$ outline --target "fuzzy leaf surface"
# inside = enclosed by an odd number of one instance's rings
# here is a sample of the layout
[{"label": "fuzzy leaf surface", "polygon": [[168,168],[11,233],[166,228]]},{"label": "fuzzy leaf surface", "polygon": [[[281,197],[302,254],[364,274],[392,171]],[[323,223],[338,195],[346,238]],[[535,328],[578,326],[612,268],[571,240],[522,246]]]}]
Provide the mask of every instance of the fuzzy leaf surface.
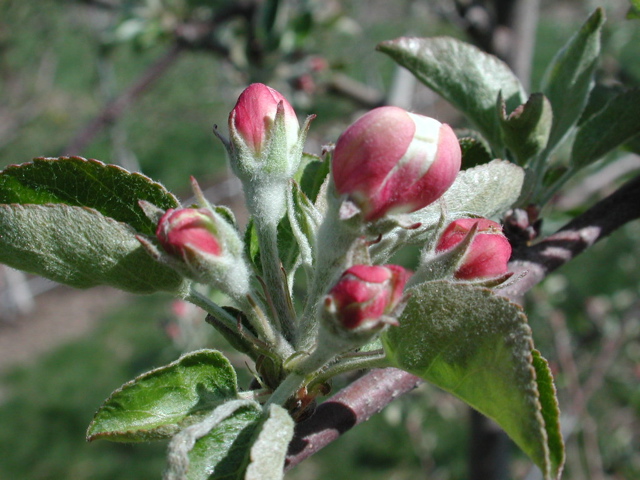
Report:
[{"label": "fuzzy leaf surface", "polygon": [[[277,405],[272,405],[265,413],[258,403],[240,400],[221,405],[207,419],[180,432],[169,447],[170,466],[168,480],[176,478],[191,480],[282,480],[284,463],[289,443],[293,436],[294,422],[286,410]],[[186,476],[180,476],[184,466],[187,466]],[[187,451],[182,450],[184,444],[193,446]]]},{"label": "fuzzy leaf surface", "polygon": [[129,225],[105,216],[93,209],[59,204],[35,205],[1,204],[0,209],[0,261],[14,268],[41,275],[52,280],[78,288],[86,288],[102,284],[112,286],[130,292],[144,294],[159,291],[175,292],[183,288],[184,280],[175,271],[157,262],[144,249],[136,238],[136,231]]},{"label": "fuzzy leaf surface", "polygon": [[191,423],[205,415],[223,402],[237,397],[237,383],[235,371],[227,359],[220,352],[212,350],[198,350],[184,355],[174,362],[146,373],[127,383],[112,393],[96,413],[87,431],[87,437],[89,441],[102,438],[114,441],[137,442],[170,437],[177,432],[184,423]]},{"label": "fuzzy leaf surface", "polygon": [[551,377],[545,362],[534,352],[530,329],[521,308],[487,289],[441,281],[424,283],[410,290],[411,298],[399,321],[400,326],[386,331],[382,340],[390,362],[395,366],[420,377],[453,394],[487,416],[495,420],[524,452],[541,468],[546,479],[559,478],[564,456],[558,420],[558,409]]},{"label": "fuzzy leaf surface", "polygon": [[498,116],[495,108],[497,99],[501,91],[509,112],[526,101],[526,94],[520,82],[507,65],[496,57],[483,52],[476,47],[456,39],[448,37],[420,38],[403,37],[398,39],[384,42],[378,45],[377,49],[388,55],[395,61],[409,70],[422,82],[464,113],[476,126],[495,150],[500,152],[502,143]]},{"label": "fuzzy leaf surface", "polygon": [[79,157],[63,157],[59,158],[38,158],[29,163],[9,166],[0,173],[0,203],[33,204],[45,204],[52,203],[94,208],[105,216],[130,225],[138,232],[153,236],[156,226],[147,217],[138,204],[138,200],[145,200],[162,209],[177,208],[179,204],[178,200],[160,184],[139,173],[131,173],[118,166],[105,164],[96,160],[89,160]]},{"label": "fuzzy leaf surface", "polygon": [[577,33],[573,35],[553,59],[543,77],[541,89],[550,102],[553,110],[553,121],[546,152],[550,152],[564,137],[568,132],[578,121],[587,103],[593,84],[593,75],[600,52],[600,36],[602,27],[605,21],[604,11],[598,7]]},{"label": "fuzzy leaf surface", "polygon": [[[469,215],[475,215],[485,217],[492,217],[502,213],[512,206],[520,196],[524,180],[524,169],[510,162],[503,160],[494,160],[486,164],[477,166],[460,172],[452,186],[443,195],[442,200],[449,216],[458,217]],[[439,203],[435,203],[410,214],[412,221],[430,225],[436,223],[441,213],[441,207]]]},{"label": "fuzzy leaf surface", "polygon": [[607,103],[601,110],[582,124],[578,131],[573,144],[571,158],[572,166],[576,169],[586,167],[619,146],[635,137],[640,135],[640,88],[634,88],[618,95]]}]

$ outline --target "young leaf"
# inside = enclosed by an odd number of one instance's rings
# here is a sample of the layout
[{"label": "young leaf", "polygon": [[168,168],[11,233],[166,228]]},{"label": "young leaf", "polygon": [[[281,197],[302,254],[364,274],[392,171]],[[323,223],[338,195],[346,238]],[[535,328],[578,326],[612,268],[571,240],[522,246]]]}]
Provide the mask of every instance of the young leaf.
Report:
[{"label": "young leaf", "polygon": [[295,179],[299,184],[302,190],[312,202],[315,202],[322,185],[330,171],[330,162],[328,158],[323,160],[318,157],[314,157],[312,161],[310,161],[306,164],[303,172],[299,180]]},{"label": "young leaf", "polygon": [[293,436],[294,422],[286,410],[277,405],[272,405],[265,413],[257,403],[244,400],[236,400],[222,405],[199,423],[186,428],[174,437],[169,447],[169,468],[165,476],[165,480],[279,480],[283,479],[283,467],[289,443]]},{"label": "young leaf", "polygon": [[62,157],[60,158],[36,158],[30,163],[9,166],[0,173],[0,203],[37,204],[54,203],[93,208],[106,216],[130,225],[138,232],[149,235],[154,235],[156,226],[147,218],[137,201],[144,200],[162,209],[175,208],[179,206],[178,200],[160,184],[139,173],[131,173],[118,166],[105,164],[96,160],[89,160],[79,157]]},{"label": "young leaf", "polygon": [[424,379],[455,395],[485,415],[495,420],[515,442],[543,471],[546,479],[559,478],[564,456],[558,421],[558,409],[550,374],[544,361],[534,353],[531,332],[521,308],[487,289],[439,281],[424,283],[410,290],[411,298],[399,321],[400,326],[389,329],[383,336],[383,343],[389,359],[392,364]]},{"label": "young leaf", "polygon": [[489,163],[493,158],[489,148],[479,135],[474,136],[470,134],[459,138],[458,140],[462,151],[462,169],[465,170],[481,165]]},{"label": "young leaf", "polygon": [[601,110],[586,121],[580,126],[573,144],[571,156],[572,165],[576,170],[587,166],[634,137],[640,134],[640,88],[634,88],[620,94],[607,103]]},{"label": "young leaf", "polygon": [[219,406],[200,421],[185,428],[174,436],[168,447],[169,466],[163,478],[167,480],[243,480],[254,433],[258,430],[262,409],[256,402],[245,400],[232,400]]},{"label": "young leaf", "polygon": [[78,288],[86,288],[102,284],[109,285],[129,292],[145,294],[160,291],[176,292],[184,288],[184,279],[173,270],[159,263],[150,256],[135,237],[136,233],[132,227],[105,216],[92,209],[61,204],[35,205],[11,205],[0,205],[0,262],[21,270],[38,274],[50,279]]},{"label": "young leaf", "polygon": [[483,52],[476,47],[456,39],[447,37],[423,38],[403,37],[395,40],[383,42],[377,46],[378,50],[391,56],[396,62],[410,70],[418,79],[459,109],[473,122],[491,145],[494,150],[501,151],[502,144],[500,127],[495,107],[498,95],[501,91],[509,112],[526,101],[526,94],[520,82],[507,65],[496,57]]},{"label": "young leaf", "polygon": [[534,93],[529,98],[526,103],[518,107],[507,116],[505,103],[500,99],[498,105],[498,112],[505,144],[515,156],[519,165],[523,165],[546,147],[552,126],[552,114],[551,105],[547,98],[541,93]]},{"label": "young leaf", "polygon": [[542,80],[541,90],[550,101],[553,111],[553,123],[546,151],[551,152],[556,145],[563,139],[573,125],[577,123],[588,100],[589,94],[593,84],[593,75],[600,52],[600,33],[605,20],[604,9],[598,8],[575,35],[571,37],[551,62]]},{"label": "young leaf", "polygon": [[176,361],[146,373],[127,383],[112,393],[96,413],[87,431],[87,441],[103,438],[114,441],[137,442],[169,437],[173,435],[186,423],[194,423],[226,401],[237,398],[237,387],[235,371],[227,359],[219,352],[212,350],[200,350],[183,355]]},{"label": "young leaf", "polygon": [[[485,217],[492,217],[502,213],[512,206],[518,199],[524,182],[524,170],[511,162],[497,159],[485,164],[466,170],[461,171],[453,184],[441,198],[448,214],[452,217],[475,215]],[[410,215],[412,221],[429,225],[437,222],[441,213],[441,206],[437,203],[415,212]]]},{"label": "young leaf", "polygon": [[286,410],[278,405],[272,404],[269,409],[251,448],[250,455],[250,462],[247,468],[244,480],[279,480],[283,478],[283,469],[288,447],[294,433],[294,421]]}]

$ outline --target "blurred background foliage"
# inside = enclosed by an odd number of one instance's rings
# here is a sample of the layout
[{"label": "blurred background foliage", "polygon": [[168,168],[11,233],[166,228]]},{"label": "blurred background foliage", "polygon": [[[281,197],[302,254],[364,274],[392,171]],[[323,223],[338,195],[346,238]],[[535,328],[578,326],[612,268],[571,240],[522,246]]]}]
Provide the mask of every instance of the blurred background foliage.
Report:
[{"label": "blurred background foliage", "polygon": [[[451,35],[481,44],[481,37],[472,27],[485,24],[492,34],[501,30],[491,19],[506,2],[402,0],[393,1],[320,0],[240,1],[218,0],[0,0],[0,167],[39,156],[80,155],[142,171],[179,194],[187,195],[189,174],[207,185],[216,185],[228,175],[223,149],[211,132],[215,123],[225,135],[227,116],[242,88],[254,81],[269,83],[290,99],[301,116],[316,113],[307,150],[319,154],[320,145],[334,140],[358,112],[386,102],[397,82],[398,71],[388,58],[373,51],[378,42],[401,36]],[[201,314],[161,296],[128,299],[101,317],[95,328],[79,340],[56,346],[18,366],[3,362],[0,393],[0,479],[122,479],[159,478],[164,465],[164,445],[85,444],[83,434],[95,410],[111,391],[137,374],[175,359],[180,352],[204,346],[227,349],[222,340],[213,337]],[[565,422],[569,457],[564,479],[640,479],[640,341],[640,225],[632,222],[548,278],[525,299],[537,346],[554,367]],[[411,479],[467,479],[468,410],[460,401],[426,384],[287,474],[289,479]],[[640,20],[624,19],[630,4],[624,0],[594,1],[541,1],[530,83],[533,92],[552,56],[597,5],[606,7],[608,18],[603,37],[603,57],[597,76],[604,85],[640,85]],[[543,227],[549,233],[640,169],[638,157],[620,151],[606,160],[606,167],[596,174],[592,169],[570,184],[555,200]],[[423,87],[410,84],[412,108],[462,127],[465,121]],[[510,478],[526,478],[530,465],[513,447]],[[27,318],[0,326],[0,333],[26,326]],[[239,369],[246,372],[244,357],[231,357]],[[224,199],[240,211],[238,199]]]}]

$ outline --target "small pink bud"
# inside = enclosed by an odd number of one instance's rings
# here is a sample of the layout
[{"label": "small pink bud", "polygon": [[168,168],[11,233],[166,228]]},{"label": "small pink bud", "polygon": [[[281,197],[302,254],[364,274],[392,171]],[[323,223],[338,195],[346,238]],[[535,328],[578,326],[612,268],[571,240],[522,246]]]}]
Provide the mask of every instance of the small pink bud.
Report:
[{"label": "small pink bud", "polygon": [[450,187],[459,171],[461,162],[461,150],[455,134],[449,126],[429,117],[410,113],[398,107],[387,106],[374,109],[358,119],[339,138],[333,154],[332,167],[333,177],[338,194],[345,195],[360,208],[366,221],[376,220],[389,213],[409,213],[420,209],[434,202]]},{"label": "small pink bud", "polygon": [[274,123],[279,103],[282,103],[287,141],[287,145],[292,146],[297,142],[299,131],[299,124],[295,111],[288,101],[276,90],[263,84],[255,83],[247,87],[240,96],[229,117],[229,127],[231,132],[236,131],[249,149],[253,151],[257,156],[263,151],[270,132]]},{"label": "small pink bud", "polygon": [[436,252],[446,251],[454,247],[463,241],[473,226],[477,223],[477,232],[455,273],[455,277],[462,280],[468,280],[501,276],[508,272],[507,263],[511,255],[512,249],[507,239],[503,234],[501,226],[497,223],[487,219],[462,218],[451,222],[441,236],[436,247]]},{"label": "small pink bud", "polygon": [[383,316],[391,314],[400,303],[403,296],[403,289],[410,276],[411,272],[397,265],[374,266],[360,265],[355,265],[344,272],[325,300],[325,309],[330,312],[342,327],[351,330],[361,327],[374,327],[382,326],[386,323],[390,323],[389,319],[384,319]]},{"label": "small pink bud", "polygon": [[161,245],[167,253],[181,258],[186,261],[191,256],[189,251],[194,251],[215,256],[221,255],[222,251],[221,245],[216,235],[215,223],[209,211],[205,209],[198,209],[187,208],[178,210],[171,209],[167,210],[160,220],[156,231],[156,235]]}]

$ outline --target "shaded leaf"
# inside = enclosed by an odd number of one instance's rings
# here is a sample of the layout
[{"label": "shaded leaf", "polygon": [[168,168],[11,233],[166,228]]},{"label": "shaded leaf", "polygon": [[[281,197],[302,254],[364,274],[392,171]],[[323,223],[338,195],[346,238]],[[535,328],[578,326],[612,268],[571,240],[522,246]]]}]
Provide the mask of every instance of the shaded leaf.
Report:
[{"label": "shaded leaf", "polygon": [[91,441],[100,438],[116,441],[137,442],[169,437],[175,434],[185,422],[193,423],[226,401],[237,397],[237,383],[235,371],[227,359],[219,352],[212,350],[201,350],[186,354],[176,361],[146,373],[127,383],[112,393],[96,413],[87,431],[87,439]]},{"label": "shaded leaf", "polygon": [[130,225],[138,232],[149,235],[154,235],[156,226],[144,213],[137,201],[144,200],[164,210],[180,206],[178,200],[160,184],[139,173],[131,173],[118,166],[105,164],[96,160],[89,160],[79,157],[62,157],[60,158],[38,158],[29,163],[9,166],[0,173],[0,203],[37,204],[55,203],[93,208],[106,216]]},{"label": "shaded leaf", "polygon": [[151,293],[157,291],[178,291],[185,287],[182,277],[170,268],[159,263],[148,254],[136,238],[134,229],[125,223],[118,222],[91,209],[60,204],[38,205],[12,205],[0,205],[0,262],[21,270],[38,274],[50,279],[78,288],[86,288],[102,284],[108,285],[135,293]]},{"label": "shaded leaf", "polygon": [[550,101],[553,111],[553,123],[546,151],[551,152],[578,121],[587,103],[589,95],[593,85],[593,75],[600,52],[600,37],[601,29],[605,21],[604,10],[598,7],[576,34],[571,37],[550,63],[542,81],[541,90]]},{"label": "shaded leaf", "polygon": [[487,145],[479,137],[468,135],[470,136],[463,136],[458,139],[462,153],[462,169],[465,170],[481,165],[489,163],[493,158]]},{"label": "shaded leaf", "polygon": [[510,111],[526,101],[526,94],[520,82],[507,65],[496,57],[483,52],[476,47],[456,39],[447,37],[423,38],[403,37],[398,39],[384,42],[378,45],[377,49],[391,56],[395,61],[409,70],[421,81],[465,114],[476,126],[482,134],[496,151],[501,151],[502,143],[499,122],[495,107],[500,91]]},{"label": "shaded leaf", "polygon": [[506,107],[503,101],[499,101],[498,109],[501,127],[505,144],[515,156],[519,165],[525,165],[527,161],[543,150],[547,146],[552,124],[552,114],[551,105],[547,98],[541,93],[533,93],[525,104],[521,105],[508,115],[506,113]]},{"label": "shaded leaf", "polygon": [[169,467],[165,475],[165,480],[204,480],[209,479],[240,480],[244,478],[244,474],[249,461],[249,455],[254,436],[258,429],[262,411],[260,405],[255,402],[244,400],[234,400],[221,405],[199,422],[184,429],[173,438],[168,450]]},{"label": "shaded leaf", "polygon": [[543,471],[546,479],[559,478],[564,457],[558,422],[558,409],[550,373],[544,361],[534,352],[530,329],[521,308],[487,289],[439,281],[421,284],[410,290],[411,298],[399,321],[400,326],[388,330],[383,336],[383,343],[389,359],[392,364],[424,379],[455,395],[485,415],[495,420],[515,442]]},{"label": "shaded leaf", "polygon": [[604,107],[581,125],[574,140],[571,156],[572,166],[576,169],[580,169],[594,162],[616,148],[640,134],[640,88],[634,88],[620,94],[607,103]]},{"label": "shaded leaf", "polygon": [[330,171],[330,161],[327,159],[322,159],[318,157],[314,157],[313,161],[307,163],[299,180],[296,179],[305,195],[313,202],[315,202],[322,185]]}]

